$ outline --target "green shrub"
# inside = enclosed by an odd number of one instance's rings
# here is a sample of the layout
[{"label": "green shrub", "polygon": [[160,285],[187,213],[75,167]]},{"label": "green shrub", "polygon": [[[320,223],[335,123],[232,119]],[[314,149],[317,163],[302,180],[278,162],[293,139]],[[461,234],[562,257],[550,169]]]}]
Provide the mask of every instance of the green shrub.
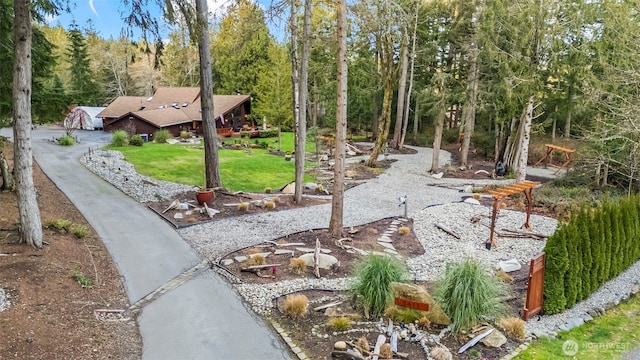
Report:
[{"label": "green shrub", "polygon": [[444,311],[452,320],[451,329],[455,333],[471,328],[479,322],[483,317],[501,315],[504,311],[504,305],[500,303],[499,297],[506,295],[506,287],[502,282],[481,266],[476,259],[467,259],[459,263],[448,264],[444,277],[436,282],[434,294]]},{"label": "green shrub", "polygon": [[136,146],[143,146],[144,142],[144,141],[141,136],[142,135],[136,134],[134,135],[132,135],[129,139],[129,145]]},{"label": "green shrub", "polygon": [[44,226],[46,228],[52,228],[59,231],[65,232],[69,232],[71,228],[72,224],[72,222],[68,220],[64,219],[53,219],[45,221]]},{"label": "green shrub", "polygon": [[117,130],[113,132],[112,136],[111,145],[117,147],[121,147],[127,145],[128,134],[126,131],[122,130]]},{"label": "green shrub", "polygon": [[459,137],[459,129],[457,128],[453,128],[451,129],[445,129],[443,132],[442,139],[442,143],[445,144],[449,144],[458,143]]},{"label": "green shrub", "polygon": [[71,146],[75,144],[75,140],[72,136],[66,135],[64,136],[63,136],[58,139],[58,143],[63,146]]},{"label": "green shrub", "polygon": [[366,257],[356,266],[355,273],[356,281],[353,288],[354,292],[361,297],[369,317],[376,318],[383,313],[388,301],[392,296],[392,292],[389,285],[392,282],[401,282],[407,275],[408,271],[405,265],[395,258],[387,256],[371,255]]},{"label": "green shrub", "polygon": [[84,274],[79,268],[77,268],[73,270],[72,277],[76,282],[81,285],[82,288],[89,288],[87,289],[93,288],[94,284],[94,280]]},{"label": "green shrub", "polygon": [[264,138],[277,137],[278,135],[278,129],[276,128],[274,129],[260,130],[259,132],[259,136],[260,138]]},{"label": "green shrub", "polygon": [[77,237],[81,239],[87,236],[89,231],[90,230],[86,227],[82,225],[73,225],[71,228],[71,232]]},{"label": "green shrub", "polygon": [[159,130],[154,133],[154,141],[157,143],[166,143],[169,138],[171,138],[171,135],[168,130]]}]

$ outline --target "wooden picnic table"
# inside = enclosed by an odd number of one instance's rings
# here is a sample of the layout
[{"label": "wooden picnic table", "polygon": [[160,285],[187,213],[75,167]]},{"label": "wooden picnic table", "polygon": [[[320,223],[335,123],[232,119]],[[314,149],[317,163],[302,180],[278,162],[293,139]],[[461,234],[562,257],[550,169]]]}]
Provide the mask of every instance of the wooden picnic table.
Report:
[{"label": "wooden picnic table", "polygon": [[[553,175],[556,175],[564,168],[572,162],[571,155],[577,150],[563,147],[557,145],[549,144],[545,144],[546,150],[545,156],[533,165],[536,166],[543,162],[544,162],[545,166],[551,166],[557,168]],[[556,165],[551,163],[553,151],[559,151],[564,153],[565,157],[565,162],[560,165]]]},{"label": "wooden picnic table", "polygon": [[494,238],[495,226],[496,219],[503,200],[507,197],[515,193],[524,192],[527,201],[526,218],[525,222],[523,226],[530,230],[533,229],[529,222],[532,205],[532,192],[533,188],[539,185],[539,182],[529,181],[525,181],[494,190],[490,190],[489,192],[494,198],[493,208],[490,231],[490,237],[485,242],[485,244],[491,244],[487,245],[487,249],[491,249],[491,245],[496,246],[497,248],[498,245]]}]

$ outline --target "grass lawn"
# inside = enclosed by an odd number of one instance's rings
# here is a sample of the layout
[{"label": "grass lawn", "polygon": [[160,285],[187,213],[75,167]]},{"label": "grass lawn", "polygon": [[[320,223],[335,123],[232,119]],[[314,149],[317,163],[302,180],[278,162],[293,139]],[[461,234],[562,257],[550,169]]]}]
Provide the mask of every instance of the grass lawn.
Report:
[{"label": "grass lawn", "polygon": [[566,332],[560,332],[557,339],[542,339],[530,345],[528,349],[519,354],[515,359],[528,360],[554,359],[565,358],[585,360],[608,359],[619,359],[622,355],[640,345],[640,296],[636,296],[629,301],[607,311],[605,315],[581,326]]},{"label": "grass lawn", "polygon": [[[295,179],[295,161],[285,161],[283,157],[268,154],[266,149],[251,149],[250,154],[247,149],[237,150],[219,149],[220,172],[223,184],[228,189],[236,191],[262,192],[267,186],[277,190]],[[145,143],[142,147],[131,146],[107,148],[122,152],[128,162],[132,163],[140,174],[146,175],[156,179],[191,185],[204,185],[204,151],[201,146]],[[283,151],[291,151],[293,147],[293,133],[283,133]],[[315,144],[307,142],[307,149],[315,150]],[[272,142],[275,138],[258,139],[258,141]],[[314,181],[313,177],[305,175],[305,181]],[[277,143],[269,146],[276,147]]]}]

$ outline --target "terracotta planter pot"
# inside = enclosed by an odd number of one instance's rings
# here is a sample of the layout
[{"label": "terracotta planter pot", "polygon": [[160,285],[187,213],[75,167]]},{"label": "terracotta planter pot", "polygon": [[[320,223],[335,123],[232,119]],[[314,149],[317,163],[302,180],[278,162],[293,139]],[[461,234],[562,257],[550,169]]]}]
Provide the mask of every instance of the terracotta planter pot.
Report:
[{"label": "terracotta planter pot", "polygon": [[198,190],[196,193],[196,199],[199,205],[204,205],[205,203],[210,204],[210,203],[214,198],[214,190],[212,189],[201,189],[203,190]]}]

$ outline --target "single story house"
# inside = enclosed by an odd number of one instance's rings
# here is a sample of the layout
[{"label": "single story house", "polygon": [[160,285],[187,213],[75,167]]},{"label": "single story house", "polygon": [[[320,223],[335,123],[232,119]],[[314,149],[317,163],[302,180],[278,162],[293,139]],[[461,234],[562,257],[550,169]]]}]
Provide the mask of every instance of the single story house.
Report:
[{"label": "single story house", "polygon": [[[150,140],[155,132],[162,129],[168,130],[173,136],[179,136],[182,131],[188,131],[202,136],[202,120],[199,88],[184,87],[174,88],[164,87],[158,89],[152,97],[125,96],[118,97],[102,111],[98,115],[103,121],[105,130],[111,131],[122,129],[132,133],[140,134]],[[247,125],[247,117],[251,110],[250,95],[213,95],[215,124],[219,134],[229,134],[233,131],[239,131],[242,127]]]}]

